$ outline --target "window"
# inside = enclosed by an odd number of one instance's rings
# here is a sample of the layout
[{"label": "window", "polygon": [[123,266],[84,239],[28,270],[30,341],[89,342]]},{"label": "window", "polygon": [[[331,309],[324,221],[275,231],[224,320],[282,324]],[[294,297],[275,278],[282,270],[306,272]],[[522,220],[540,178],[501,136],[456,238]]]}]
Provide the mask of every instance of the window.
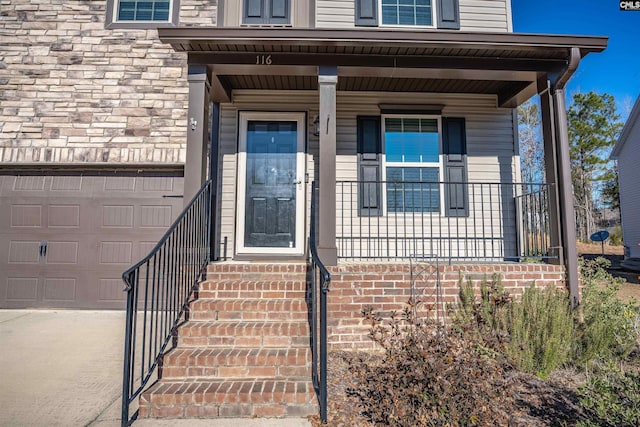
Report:
[{"label": "window", "polygon": [[460,19],[459,0],[355,0],[355,25],[365,27],[376,27],[380,25],[418,27],[460,30]]},{"label": "window", "polygon": [[381,0],[382,8],[382,25],[426,26],[433,26],[431,0]]},{"label": "window", "polygon": [[118,2],[117,15],[117,21],[169,21],[170,5],[170,0],[140,1],[127,1],[121,0]]},{"label": "window", "polygon": [[178,0],[107,0],[107,13],[105,24],[106,28],[153,28],[177,23],[179,8]]},{"label": "window", "polygon": [[440,212],[440,145],[439,122],[437,118],[413,118],[385,117],[383,123],[384,150],[385,158],[387,212]]}]

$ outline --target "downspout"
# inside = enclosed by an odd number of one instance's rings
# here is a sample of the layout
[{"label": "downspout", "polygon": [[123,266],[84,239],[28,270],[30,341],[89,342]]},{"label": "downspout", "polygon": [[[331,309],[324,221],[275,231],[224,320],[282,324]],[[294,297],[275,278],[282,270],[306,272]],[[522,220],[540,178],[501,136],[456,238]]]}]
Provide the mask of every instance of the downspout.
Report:
[{"label": "downspout", "polygon": [[581,57],[580,50],[575,47],[571,49],[569,61],[567,67],[562,71],[551,85],[554,104],[555,125],[556,129],[558,175],[557,180],[561,211],[561,221],[563,254],[567,283],[574,308],[579,304],[580,300],[578,265],[578,257],[576,243],[576,226],[572,182],[571,178],[570,147],[568,135],[568,124],[566,110],[565,88],[568,81],[578,67]]}]

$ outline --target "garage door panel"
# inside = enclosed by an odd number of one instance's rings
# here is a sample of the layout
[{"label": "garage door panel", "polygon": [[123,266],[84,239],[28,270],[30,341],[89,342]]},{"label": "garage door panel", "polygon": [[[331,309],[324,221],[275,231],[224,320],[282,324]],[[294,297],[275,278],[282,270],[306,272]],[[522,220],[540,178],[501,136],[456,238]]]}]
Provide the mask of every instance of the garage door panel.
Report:
[{"label": "garage door panel", "polygon": [[8,244],[9,248],[8,264],[33,264],[37,265],[39,262],[40,241],[35,241],[9,240]]},{"label": "garage door panel", "polygon": [[54,192],[64,191],[79,192],[83,189],[82,188],[84,177],[80,176],[53,176],[51,180],[51,190]]},{"label": "garage door panel", "polygon": [[46,257],[46,264],[77,264],[78,262],[79,249],[80,243],[77,241],[57,241],[48,241],[48,247]]},{"label": "garage door panel", "polygon": [[75,278],[46,278],[44,281],[44,293],[43,298],[44,302],[52,302],[56,301],[73,303],[77,298],[76,292],[77,290],[77,282]]},{"label": "garage door panel", "polygon": [[140,217],[140,227],[158,227],[166,229],[171,225],[174,217],[171,206],[161,205],[144,205],[139,207]]},{"label": "garage door panel", "polygon": [[133,192],[135,189],[136,181],[137,177],[125,177],[122,176],[118,177],[104,177],[104,192]]},{"label": "garage door panel", "polygon": [[48,215],[48,227],[53,228],[79,228],[81,223],[80,218],[81,206],[78,204],[56,204],[54,205],[49,205],[47,213]]},{"label": "garage door panel", "polygon": [[175,178],[171,177],[143,177],[140,181],[142,185],[142,190],[146,192],[171,192],[174,190],[174,186]]},{"label": "garage door panel", "polygon": [[42,218],[42,205],[32,205],[11,205],[10,223],[10,227],[41,227],[43,223]]},{"label": "garage door panel", "polygon": [[101,226],[107,228],[117,227],[120,228],[131,228],[134,224],[134,212],[135,208],[134,205],[106,205],[102,207],[102,222]]},{"label": "garage door panel", "polygon": [[7,302],[33,304],[37,301],[38,291],[38,277],[7,277],[3,287],[0,291],[5,297]]},{"label": "garage door panel", "polygon": [[13,182],[13,191],[45,191],[45,182],[47,177],[43,176],[15,176]]},{"label": "garage door panel", "polygon": [[133,246],[133,242],[129,241],[104,241],[106,242],[101,242],[99,256],[99,260],[100,264],[121,264],[125,266],[129,265],[133,263],[132,254]]}]

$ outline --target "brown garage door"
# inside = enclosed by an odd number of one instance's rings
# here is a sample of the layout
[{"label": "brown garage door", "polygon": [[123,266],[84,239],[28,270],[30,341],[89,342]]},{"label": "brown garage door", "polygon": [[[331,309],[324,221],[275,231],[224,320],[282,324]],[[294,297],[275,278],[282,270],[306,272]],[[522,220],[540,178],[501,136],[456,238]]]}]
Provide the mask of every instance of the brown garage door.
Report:
[{"label": "brown garage door", "polygon": [[147,254],[182,210],[183,179],[180,173],[168,171],[127,172],[115,171],[105,176],[106,171],[95,171],[88,172],[57,172],[53,174],[0,175],[0,308],[27,308],[32,307],[65,308],[125,309],[121,273]]}]

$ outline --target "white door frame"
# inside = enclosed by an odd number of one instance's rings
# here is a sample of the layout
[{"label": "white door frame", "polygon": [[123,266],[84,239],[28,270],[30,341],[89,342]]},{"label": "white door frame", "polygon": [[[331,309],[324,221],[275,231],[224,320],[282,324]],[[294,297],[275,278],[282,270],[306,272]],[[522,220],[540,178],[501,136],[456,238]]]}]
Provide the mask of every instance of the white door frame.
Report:
[{"label": "white door frame", "polygon": [[[305,215],[305,166],[306,112],[239,112],[238,151],[236,221],[236,254],[288,255],[302,255],[306,252],[304,247],[306,226]],[[294,246],[290,248],[282,247],[245,247],[244,243],[245,225],[247,141],[248,121],[297,121],[296,183],[295,222],[295,239]]]}]

